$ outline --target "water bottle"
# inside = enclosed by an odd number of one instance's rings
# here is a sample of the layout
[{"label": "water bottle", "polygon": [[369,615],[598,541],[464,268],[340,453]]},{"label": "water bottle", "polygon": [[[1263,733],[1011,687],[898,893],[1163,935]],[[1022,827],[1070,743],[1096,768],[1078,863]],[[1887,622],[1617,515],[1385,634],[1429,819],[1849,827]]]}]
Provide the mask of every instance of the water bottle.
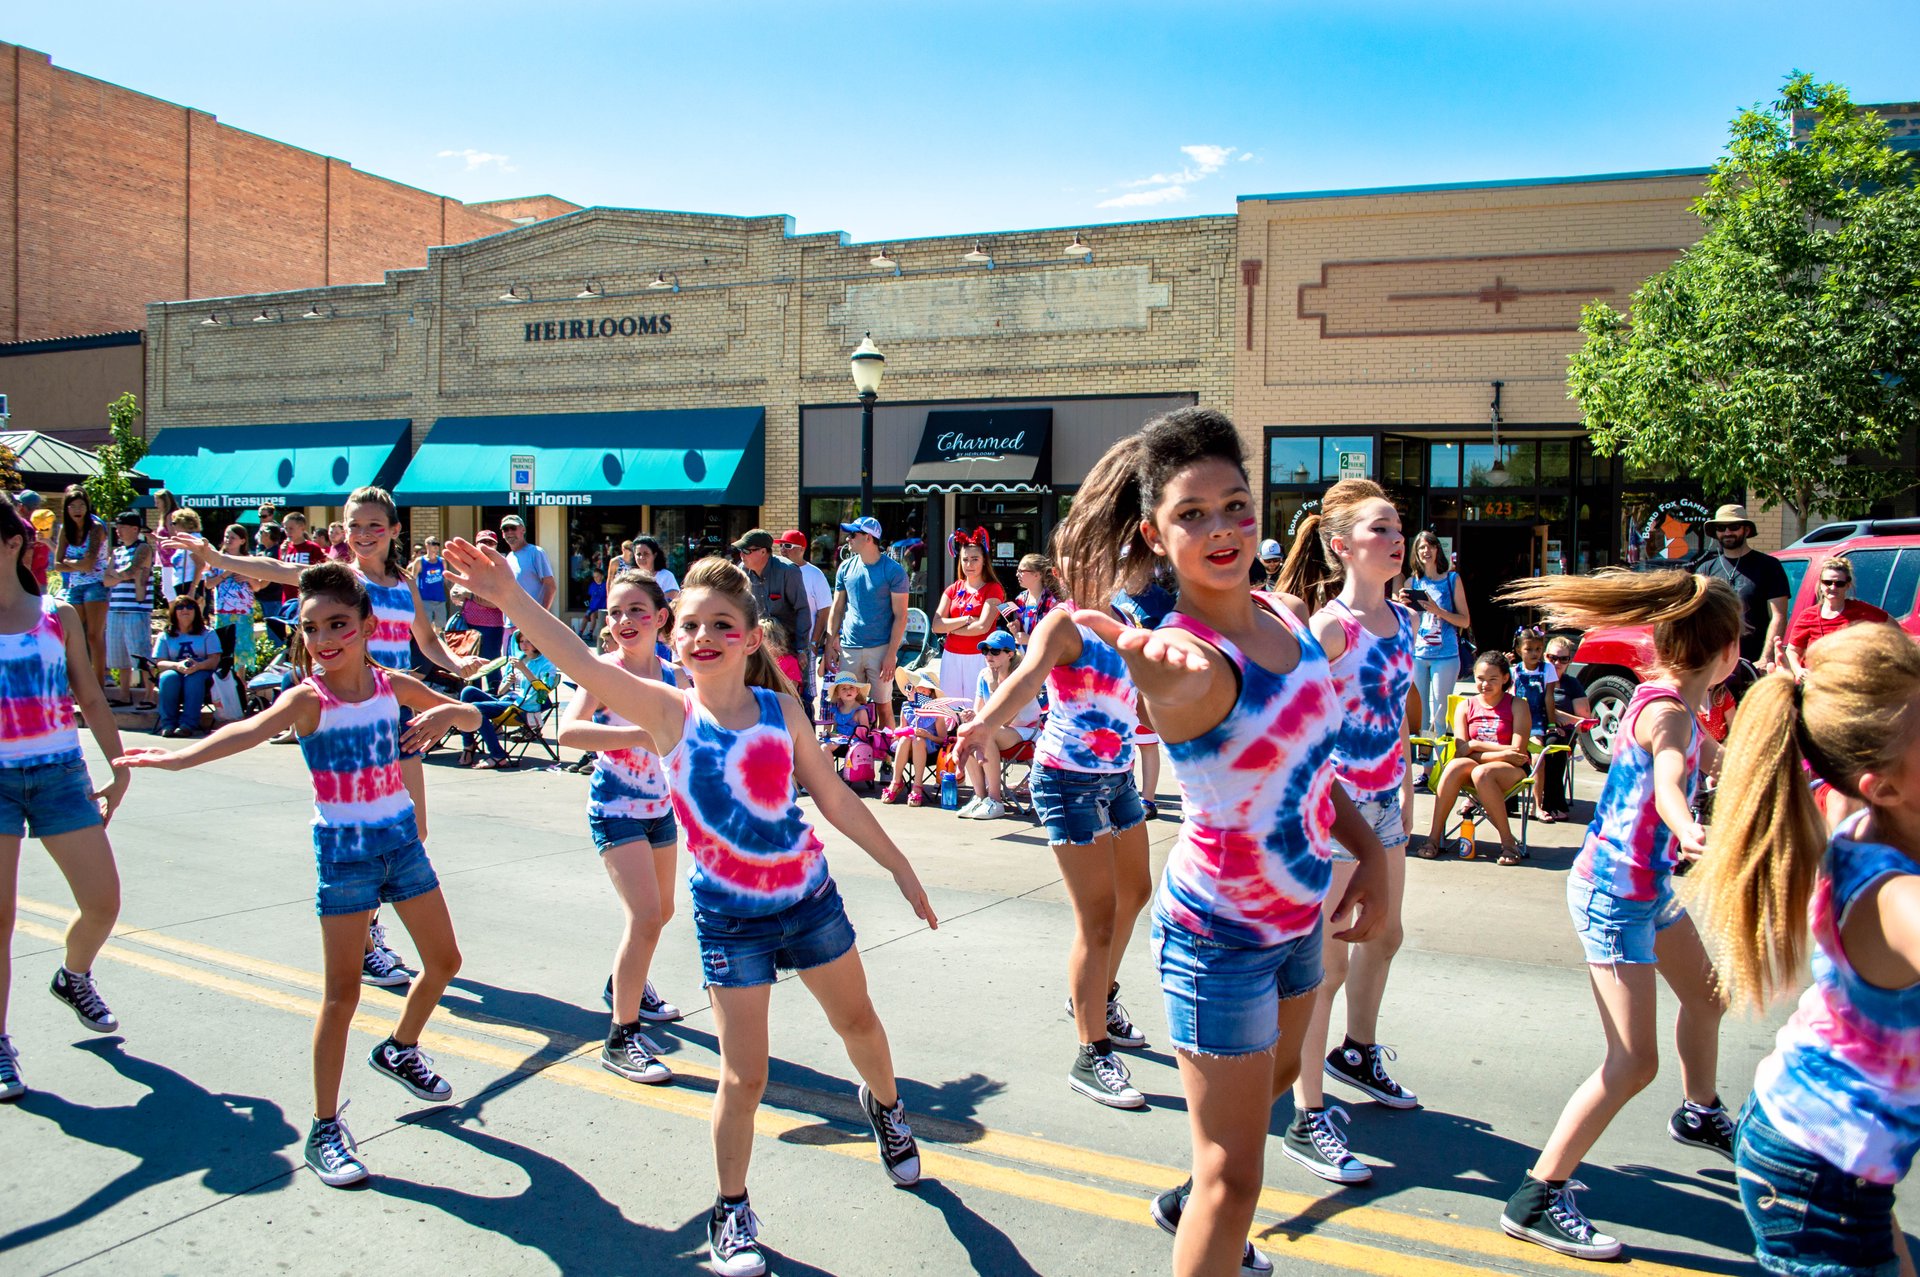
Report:
[{"label": "water bottle", "polygon": [[1459,854],[1462,859],[1473,859],[1475,855],[1475,822],[1469,813],[1463,816],[1460,829],[1461,848]]},{"label": "water bottle", "polygon": [[945,760],[940,776],[939,804],[941,808],[950,811],[957,810],[959,806],[959,779],[950,757]]}]

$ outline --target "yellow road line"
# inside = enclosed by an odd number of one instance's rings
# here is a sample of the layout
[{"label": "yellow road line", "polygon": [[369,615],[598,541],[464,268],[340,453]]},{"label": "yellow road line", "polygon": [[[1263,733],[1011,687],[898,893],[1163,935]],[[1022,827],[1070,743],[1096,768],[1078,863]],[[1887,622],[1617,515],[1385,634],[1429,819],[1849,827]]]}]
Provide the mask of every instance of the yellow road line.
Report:
[{"label": "yellow road line", "polygon": [[[710,1119],[711,1102],[706,1093],[671,1087],[636,1087],[583,1060],[548,1036],[516,1025],[470,1019],[444,1001],[435,1016],[534,1048],[528,1057],[494,1043],[430,1028],[421,1037],[426,1049],[512,1072],[536,1072],[578,1088],[703,1121]],[[1372,1206],[1336,1206],[1326,1198],[1269,1188],[1262,1191],[1260,1208],[1291,1224],[1324,1219],[1346,1229],[1438,1250],[1464,1252],[1534,1267],[1590,1272],[1591,1264],[1509,1240],[1493,1230]],[[230,968],[254,972],[318,992],[322,983],[318,974],[154,932],[115,928],[121,943],[110,943],[104,956],[154,973],[308,1018],[318,1015],[318,1000],[225,975]],[[1185,1178],[1184,1170],[1035,1137],[969,1126],[969,1137],[946,1146],[1080,1176],[1087,1175],[1148,1189],[1167,1188]],[[942,1165],[942,1178],[1133,1223],[1148,1221],[1139,1199],[1009,1168],[932,1153],[923,1145],[923,1166]],[[1288,1254],[1361,1270],[1453,1277],[1481,1270],[1391,1251],[1395,1264],[1385,1270],[1301,1248],[1321,1244],[1367,1252],[1370,1247],[1306,1233],[1283,1232],[1257,1222],[1253,1240],[1268,1248],[1284,1244]],[[764,1106],[756,1113],[756,1133],[774,1140],[817,1124],[815,1112],[804,1118]],[[797,1088],[768,1088],[817,1101],[810,1106],[855,1116],[853,1105]],[[361,1010],[352,1027],[371,1036],[385,1037],[392,1021]],[[73,912],[21,897],[20,910],[64,923]],[[1627,1268],[1656,1277],[1696,1272],[1682,1267],[1629,1260]],[[672,1060],[676,1073],[717,1082],[718,1070],[692,1061]],[[869,1145],[810,1141],[837,1153],[878,1161]],[[187,966],[128,947],[129,943],[165,950],[218,968]],[[23,917],[15,925],[24,933],[57,942],[61,933]],[[396,1012],[402,1000],[384,989],[365,989]],[[1125,1204],[1123,1214],[1093,1208],[1097,1198]]]}]

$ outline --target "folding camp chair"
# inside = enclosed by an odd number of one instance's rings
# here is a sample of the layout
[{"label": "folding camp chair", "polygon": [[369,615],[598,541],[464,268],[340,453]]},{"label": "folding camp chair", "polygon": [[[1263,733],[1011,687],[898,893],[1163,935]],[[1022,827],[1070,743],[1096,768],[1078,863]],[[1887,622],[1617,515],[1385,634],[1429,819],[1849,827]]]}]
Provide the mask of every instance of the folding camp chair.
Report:
[{"label": "folding camp chair", "polygon": [[[1570,743],[1546,744],[1536,738],[1530,738],[1528,744],[1531,765],[1502,793],[1508,815],[1517,819],[1515,839],[1520,860],[1530,859],[1529,828],[1534,815],[1533,780],[1542,758],[1558,754],[1572,755]],[[1428,751],[1430,764],[1421,787],[1437,800],[1441,774],[1456,755],[1458,740],[1450,733],[1456,710],[1466,697],[1457,693],[1449,695],[1446,711],[1446,735],[1409,737],[1409,745],[1423,747]],[[1458,796],[1464,803],[1446,815],[1440,847],[1431,858],[1435,858],[1455,842],[1466,819],[1483,820],[1486,814],[1480,810],[1479,796],[1468,786],[1463,786]],[[1471,859],[1477,854],[1473,843],[1467,843],[1460,853],[1460,858]],[[1571,791],[1571,776],[1569,772],[1568,784]]]},{"label": "folding camp chair", "polygon": [[534,679],[528,687],[530,704],[513,706],[501,712],[494,720],[503,747],[515,760],[523,757],[529,749],[538,746],[556,764],[560,761],[557,741],[548,737],[546,730],[548,720],[553,717],[555,707],[551,686]]}]

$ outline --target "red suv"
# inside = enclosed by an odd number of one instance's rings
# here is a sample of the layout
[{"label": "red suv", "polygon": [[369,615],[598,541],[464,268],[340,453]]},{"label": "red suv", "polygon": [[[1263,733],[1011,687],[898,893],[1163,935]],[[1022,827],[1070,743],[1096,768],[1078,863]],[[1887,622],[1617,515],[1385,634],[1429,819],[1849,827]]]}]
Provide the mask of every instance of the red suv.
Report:
[{"label": "red suv", "polygon": [[[1815,604],[1818,565],[1833,554],[1844,552],[1855,569],[1852,597],[1883,608],[1909,632],[1920,636],[1920,616],[1916,616],[1916,595],[1920,593],[1920,518],[1827,523],[1774,554],[1786,571],[1790,590],[1789,617]],[[1644,627],[1606,627],[1585,633],[1570,667],[1587,689],[1597,725],[1581,737],[1583,753],[1597,768],[1607,768],[1619,717],[1638,682],[1653,662],[1651,629]]]}]

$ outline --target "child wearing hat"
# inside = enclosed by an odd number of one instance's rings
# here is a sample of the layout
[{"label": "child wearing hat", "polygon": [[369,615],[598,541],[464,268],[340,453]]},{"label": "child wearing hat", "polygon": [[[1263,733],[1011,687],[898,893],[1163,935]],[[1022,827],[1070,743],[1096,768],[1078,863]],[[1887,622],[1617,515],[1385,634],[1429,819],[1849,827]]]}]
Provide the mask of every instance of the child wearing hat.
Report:
[{"label": "child wearing hat", "polygon": [[868,684],[857,681],[852,674],[842,673],[835,676],[828,688],[827,716],[822,724],[822,744],[830,755],[838,755],[872,726],[872,712],[868,704],[870,689]]},{"label": "child wearing hat", "polygon": [[[964,819],[997,819],[1008,814],[1001,785],[1001,753],[1037,736],[1042,715],[1037,697],[1016,710],[1007,724],[981,738],[978,749],[965,758],[965,778],[975,797],[956,813]],[[1012,634],[1002,629],[982,638],[979,648],[987,667],[978,675],[972,712],[977,716],[996,690],[1005,682],[1014,667],[1017,644]]]}]

